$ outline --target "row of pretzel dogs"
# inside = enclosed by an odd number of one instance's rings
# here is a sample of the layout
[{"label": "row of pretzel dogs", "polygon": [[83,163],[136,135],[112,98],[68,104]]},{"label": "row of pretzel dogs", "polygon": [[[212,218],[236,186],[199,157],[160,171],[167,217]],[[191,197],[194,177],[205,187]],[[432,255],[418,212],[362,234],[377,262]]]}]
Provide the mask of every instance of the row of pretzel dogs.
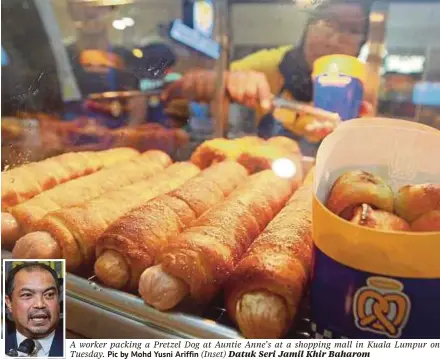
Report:
[{"label": "row of pretzel dogs", "polygon": [[[122,290],[139,293],[146,303],[160,310],[171,310],[187,296],[200,303],[208,302],[221,291],[225,290],[228,313],[247,338],[280,338],[288,331],[294,319],[311,271],[312,255],[311,220],[312,194],[312,170],[303,182],[300,154],[294,142],[281,137],[269,143],[252,137],[238,140],[216,140],[204,142],[194,153],[190,162],[173,163],[169,156],[159,151],[148,151],[141,154],[134,150],[123,148],[99,152],[66,154],[2,173],[2,246],[12,250],[14,258],[65,258],[68,271],[84,275],[95,274],[103,284]],[[289,158],[297,169],[290,177],[282,177],[270,168],[274,158]]]}]

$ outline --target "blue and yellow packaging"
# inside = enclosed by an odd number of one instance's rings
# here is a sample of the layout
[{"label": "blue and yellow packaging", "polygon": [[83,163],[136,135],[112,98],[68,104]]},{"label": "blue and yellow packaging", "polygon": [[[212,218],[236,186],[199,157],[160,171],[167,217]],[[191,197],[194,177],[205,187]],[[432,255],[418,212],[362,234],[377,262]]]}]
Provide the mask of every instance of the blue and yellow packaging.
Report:
[{"label": "blue and yellow packaging", "polygon": [[355,225],[333,214],[325,207],[326,199],[335,180],[346,171],[357,169],[373,172],[388,181],[395,192],[403,185],[425,183],[440,183],[440,162],[432,156],[440,151],[440,131],[410,122],[387,119],[357,119],[343,124],[331,135],[324,140],[317,154],[313,209],[313,233],[315,244],[315,260],[311,294],[311,317],[314,334],[317,338],[344,338],[363,339],[396,338],[417,339],[440,338],[440,232],[386,232]]},{"label": "blue and yellow packaging", "polygon": [[317,59],[314,63],[312,76],[314,83],[314,106],[329,111],[334,112],[339,114],[342,120],[346,120],[359,117],[359,114],[364,94],[364,86],[366,78],[366,68],[364,63],[358,59],[354,57],[346,55],[329,55]]}]

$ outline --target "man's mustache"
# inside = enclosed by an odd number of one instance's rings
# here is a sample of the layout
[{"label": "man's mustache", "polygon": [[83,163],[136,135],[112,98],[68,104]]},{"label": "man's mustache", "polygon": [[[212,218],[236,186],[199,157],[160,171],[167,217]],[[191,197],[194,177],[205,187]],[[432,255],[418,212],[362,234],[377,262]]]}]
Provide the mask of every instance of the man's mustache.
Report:
[{"label": "man's mustache", "polygon": [[29,320],[37,318],[46,317],[49,319],[51,318],[51,315],[49,311],[45,309],[41,310],[35,311],[33,311],[29,313],[28,318]]}]

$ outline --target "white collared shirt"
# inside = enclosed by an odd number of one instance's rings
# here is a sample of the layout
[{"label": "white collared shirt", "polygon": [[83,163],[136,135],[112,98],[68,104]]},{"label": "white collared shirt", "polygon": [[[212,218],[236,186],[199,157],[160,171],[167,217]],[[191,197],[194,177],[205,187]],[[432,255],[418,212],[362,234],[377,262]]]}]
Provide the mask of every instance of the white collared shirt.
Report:
[{"label": "white collared shirt", "polygon": [[[32,340],[37,341],[40,343],[41,347],[37,354],[37,357],[46,358],[49,356],[50,349],[55,335],[55,329],[54,331],[44,338],[40,339],[34,339]],[[17,331],[16,330],[17,345],[19,346],[22,341],[23,341],[29,338],[27,338]]]}]

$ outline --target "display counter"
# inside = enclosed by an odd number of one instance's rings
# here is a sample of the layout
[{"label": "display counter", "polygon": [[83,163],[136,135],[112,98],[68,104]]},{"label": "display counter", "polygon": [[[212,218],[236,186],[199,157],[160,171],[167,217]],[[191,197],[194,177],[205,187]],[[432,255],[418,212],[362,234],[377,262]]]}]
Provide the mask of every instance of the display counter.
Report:
[{"label": "display counter", "polygon": [[[161,312],[145,304],[139,296],[103,286],[96,277],[86,278],[69,273],[66,277],[66,330],[86,338],[107,339],[147,338],[156,339],[198,338],[207,339],[238,339],[243,337],[227,315],[221,295],[211,303],[203,307],[199,307],[190,301],[182,303],[177,309],[170,312]],[[310,322],[307,318],[307,304],[305,303],[302,315],[287,336],[289,338],[310,338]],[[308,172],[314,164],[314,158],[303,158],[304,171]],[[13,258],[11,252],[2,250],[2,259],[8,259]]]}]

